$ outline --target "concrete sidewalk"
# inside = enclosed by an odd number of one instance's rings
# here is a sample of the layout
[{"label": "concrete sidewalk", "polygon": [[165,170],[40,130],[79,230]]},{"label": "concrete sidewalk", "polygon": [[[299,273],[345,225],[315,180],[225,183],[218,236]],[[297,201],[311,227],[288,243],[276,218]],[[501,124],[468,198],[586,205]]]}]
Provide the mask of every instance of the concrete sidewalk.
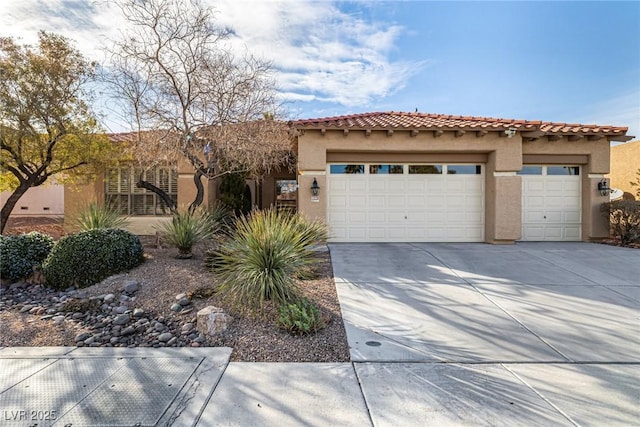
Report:
[{"label": "concrete sidewalk", "polygon": [[4,348],[0,352],[0,426],[285,426],[456,426],[460,425],[523,426],[556,425],[633,426],[640,420],[640,370],[638,364],[514,364],[368,363],[228,363],[230,350],[225,348],[189,349],[29,348]]},{"label": "concrete sidewalk", "polygon": [[[231,348],[0,348],[0,426],[326,426],[541,426],[636,426],[640,422],[640,251],[588,244],[521,244],[510,246],[429,244],[331,245],[335,277],[353,363],[229,363]],[[627,265],[626,269],[608,272],[606,265]]]}]

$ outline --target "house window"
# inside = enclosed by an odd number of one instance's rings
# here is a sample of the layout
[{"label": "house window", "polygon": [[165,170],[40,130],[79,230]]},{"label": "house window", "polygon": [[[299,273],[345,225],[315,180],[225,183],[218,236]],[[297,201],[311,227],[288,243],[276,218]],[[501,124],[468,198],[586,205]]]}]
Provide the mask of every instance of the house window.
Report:
[{"label": "house window", "polygon": [[107,170],[105,183],[106,197],[106,203],[124,215],[171,215],[170,210],[158,195],[148,190],[135,187],[141,173],[144,180],[166,192],[176,203],[177,199],[177,171],[170,167],[159,167],[148,170],[130,167],[118,167]]},{"label": "house window", "polygon": [[548,166],[547,169],[547,175],[579,175],[579,167],[577,166]]},{"label": "house window", "polygon": [[409,165],[409,174],[442,174],[442,165]]},{"label": "house window", "polygon": [[481,165],[447,165],[447,174],[468,175],[481,175]]},{"label": "house window", "polygon": [[298,184],[296,180],[291,180],[283,179],[281,180],[276,180],[276,207],[278,210],[285,209],[290,211],[295,212],[297,204]]},{"label": "house window", "polygon": [[523,166],[521,170],[517,172],[517,175],[542,175],[542,167],[540,166]]},{"label": "house window", "polygon": [[403,174],[403,165],[387,164],[382,165],[369,165],[369,174]]},{"label": "house window", "polygon": [[334,164],[330,166],[330,174],[364,174],[365,169],[363,164]]}]

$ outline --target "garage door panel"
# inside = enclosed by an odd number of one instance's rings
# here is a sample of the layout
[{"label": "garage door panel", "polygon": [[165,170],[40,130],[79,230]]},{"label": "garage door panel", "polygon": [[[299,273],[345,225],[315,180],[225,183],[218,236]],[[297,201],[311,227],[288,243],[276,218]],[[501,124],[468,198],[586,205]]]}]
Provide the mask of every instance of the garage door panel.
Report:
[{"label": "garage door panel", "polygon": [[546,175],[547,166],[542,166],[542,175],[531,176],[522,174],[522,240],[576,241],[581,239],[581,183],[580,176]]},{"label": "garage door panel", "polygon": [[328,218],[333,241],[482,241],[484,232],[484,175],[455,175],[420,173],[409,174],[406,165],[403,174],[370,174],[371,169],[365,165],[365,174],[333,174],[328,170]]},{"label": "garage door panel", "polygon": [[567,223],[569,224],[573,223],[576,224],[580,224],[581,222],[581,212],[577,211],[571,211],[567,212],[563,212],[562,221],[563,223]]}]

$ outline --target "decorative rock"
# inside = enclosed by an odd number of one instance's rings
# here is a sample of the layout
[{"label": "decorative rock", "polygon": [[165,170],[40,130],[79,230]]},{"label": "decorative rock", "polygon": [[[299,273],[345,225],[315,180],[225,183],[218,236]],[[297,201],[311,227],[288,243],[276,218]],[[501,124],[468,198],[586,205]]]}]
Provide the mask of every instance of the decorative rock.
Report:
[{"label": "decorative rock", "polygon": [[180,311],[180,314],[184,315],[189,313],[193,311],[193,307],[187,307],[189,308],[184,308],[184,309]]},{"label": "decorative rock", "polygon": [[21,313],[25,313],[30,311],[30,310],[34,308],[32,305],[26,305],[22,307],[19,312]]},{"label": "decorative rock", "polygon": [[116,319],[112,322],[116,325],[123,325],[129,322],[130,320],[130,316],[127,314],[122,314],[115,318]]},{"label": "decorative rock", "polygon": [[92,336],[91,335],[91,334],[87,332],[84,332],[77,334],[74,339],[75,342],[77,343],[82,342]]},{"label": "decorative rock", "polygon": [[117,314],[121,314],[125,313],[128,309],[128,307],[124,306],[118,306],[115,310],[115,311]]},{"label": "decorative rock", "polygon": [[158,340],[161,342],[166,342],[170,341],[173,337],[173,336],[171,333],[167,332],[158,336]]},{"label": "decorative rock", "polygon": [[179,294],[175,297],[176,301],[180,301],[182,299],[186,298],[186,294],[184,293],[180,293],[182,294]]},{"label": "decorative rock", "polygon": [[139,288],[138,282],[134,280],[130,280],[125,282],[124,281],[123,288],[126,293],[127,293],[131,294],[137,292]]},{"label": "decorative rock", "polygon": [[91,337],[88,338],[84,340],[84,344],[86,345],[90,345],[94,343],[95,339],[95,338],[91,336]]},{"label": "decorative rock", "polygon": [[[121,335],[125,336],[134,334],[135,333],[135,329],[133,326],[129,326],[127,327],[121,331]],[[121,341],[122,343],[122,340]]]},{"label": "decorative rock", "polygon": [[182,306],[187,306],[191,303],[189,299],[185,298],[183,298],[179,300],[178,303],[179,304]]},{"label": "decorative rock", "polygon": [[183,332],[187,332],[188,333],[194,329],[194,324],[192,323],[185,323],[181,328]]},{"label": "decorative rock", "polygon": [[135,310],[134,308],[133,315],[135,317],[142,317],[145,313],[143,309],[137,308]]},{"label": "decorative rock", "polygon": [[182,310],[182,306],[180,304],[176,303],[172,305],[171,308],[172,311],[178,312]]},{"label": "decorative rock", "polygon": [[159,322],[157,322],[156,324],[155,322],[154,329],[155,331],[160,332],[161,332],[168,328],[163,324]]},{"label": "decorative rock", "polygon": [[212,306],[208,306],[197,312],[197,330],[202,334],[212,336],[216,335],[226,330],[232,318],[226,314],[222,308]]},{"label": "decorative rock", "polygon": [[196,348],[201,346],[201,344],[197,342],[192,342],[190,346]]},{"label": "decorative rock", "polygon": [[167,343],[167,346],[171,346],[175,344],[177,342],[177,338],[176,337],[172,337]]},{"label": "decorative rock", "polygon": [[108,303],[106,304],[113,302],[115,299],[115,295],[113,294],[106,294],[103,299],[104,303]]},{"label": "decorative rock", "polygon": [[111,345],[118,343],[119,341],[119,337],[111,337],[109,341]]}]

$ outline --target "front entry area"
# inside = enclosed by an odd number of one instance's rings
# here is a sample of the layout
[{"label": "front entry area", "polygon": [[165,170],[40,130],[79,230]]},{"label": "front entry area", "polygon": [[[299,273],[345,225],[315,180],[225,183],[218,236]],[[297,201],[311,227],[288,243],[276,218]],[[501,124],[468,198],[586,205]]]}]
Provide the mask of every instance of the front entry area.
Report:
[{"label": "front entry area", "polygon": [[335,163],[329,165],[327,171],[328,190],[327,213],[332,242],[484,242],[484,164],[427,164]]}]

